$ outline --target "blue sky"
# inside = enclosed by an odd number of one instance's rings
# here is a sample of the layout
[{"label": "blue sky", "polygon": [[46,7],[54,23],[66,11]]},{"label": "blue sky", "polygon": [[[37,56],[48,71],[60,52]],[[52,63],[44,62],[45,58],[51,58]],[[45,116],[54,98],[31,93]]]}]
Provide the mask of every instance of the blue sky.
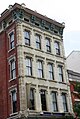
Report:
[{"label": "blue sky", "polygon": [[[80,7],[80,0],[17,0],[17,2],[17,3],[22,4],[20,3],[25,3],[27,7],[33,10],[36,10],[37,12],[47,16],[47,17],[57,20],[55,21],[61,22],[59,23],[65,22],[65,26],[63,38],[64,39],[64,43],[65,55],[67,56],[71,51],[76,50],[80,50],[80,13],[79,15]],[[16,0],[2,0],[0,3],[0,13],[4,11],[9,5],[13,5],[16,1]]]}]

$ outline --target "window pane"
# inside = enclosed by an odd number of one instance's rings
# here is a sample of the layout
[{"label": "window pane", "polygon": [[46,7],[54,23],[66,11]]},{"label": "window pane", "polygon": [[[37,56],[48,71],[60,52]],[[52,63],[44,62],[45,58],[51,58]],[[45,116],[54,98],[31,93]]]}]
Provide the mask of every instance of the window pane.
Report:
[{"label": "window pane", "polygon": [[46,37],[46,48],[47,52],[51,52],[50,40],[51,39],[47,39]]},{"label": "window pane", "polygon": [[27,58],[26,61],[26,74],[29,76],[33,75],[32,74],[32,67],[31,58]]},{"label": "window pane", "polygon": [[59,81],[62,82],[63,80],[63,73],[62,66],[58,66],[59,77]]},{"label": "window pane", "polygon": [[26,45],[30,45],[30,33],[28,31],[24,31],[24,35],[25,43]]},{"label": "window pane", "polygon": [[15,41],[11,42],[11,50],[14,46],[14,42]]},{"label": "window pane", "polygon": [[56,92],[52,92],[52,99],[53,107],[53,111],[58,111],[57,105],[57,101]]},{"label": "window pane", "polygon": [[55,46],[56,54],[59,55],[60,55],[60,51],[59,42],[55,42]]},{"label": "window pane", "polygon": [[14,32],[13,32],[9,34],[10,38],[10,48],[11,50],[14,46]]},{"label": "window pane", "polygon": [[11,42],[14,41],[14,35],[13,31],[10,35],[10,40]]},{"label": "window pane", "polygon": [[46,97],[45,90],[41,90],[40,95],[41,93],[41,102],[42,110],[47,111],[46,102]]},{"label": "window pane", "polygon": [[36,47],[37,49],[41,49],[41,45],[40,36],[38,35],[36,35]]},{"label": "window pane", "polygon": [[17,100],[16,96],[16,92],[14,92],[16,91],[12,92],[12,97],[13,101],[16,101]]},{"label": "window pane", "polygon": [[43,70],[42,61],[38,61],[38,77],[41,78],[43,77]]},{"label": "window pane", "polygon": [[13,70],[13,75],[12,73],[13,76],[13,80],[15,77],[15,72],[16,74],[15,70]]},{"label": "window pane", "polygon": [[12,70],[15,69],[15,61],[13,59],[12,64]]},{"label": "window pane", "polygon": [[48,64],[49,72],[49,79],[53,79],[53,65],[52,64]]},{"label": "window pane", "polygon": [[12,91],[12,109],[13,113],[17,112],[17,100],[16,91],[14,91],[16,90]]},{"label": "window pane", "polygon": [[16,76],[16,71],[15,62],[13,58],[10,62],[11,63],[10,72],[11,70],[10,75],[11,73],[11,79],[14,79]]},{"label": "window pane", "polygon": [[28,39],[30,38],[29,33],[28,31],[24,31],[24,37]]},{"label": "window pane", "polygon": [[62,94],[63,106],[64,112],[67,112],[68,110],[67,105],[66,94]]},{"label": "window pane", "polygon": [[30,90],[30,110],[34,110],[35,109],[34,96],[34,89],[32,87]]}]

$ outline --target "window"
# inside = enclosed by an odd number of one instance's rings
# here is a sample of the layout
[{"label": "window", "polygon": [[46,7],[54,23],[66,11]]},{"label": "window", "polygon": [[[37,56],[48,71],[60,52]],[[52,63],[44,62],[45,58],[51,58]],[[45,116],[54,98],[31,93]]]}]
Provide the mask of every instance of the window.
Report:
[{"label": "window", "polygon": [[30,108],[28,109],[32,110],[35,110],[34,97],[34,89],[32,87],[30,90]]},{"label": "window", "polygon": [[57,105],[57,101],[56,92],[52,92],[52,98],[53,110],[54,112],[58,111]]},{"label": "window", "polygon": [[31,58],[26,58],[26,72],[27,76],[31,76],[32,74],[32,65]]},{"label": "window", "polygon": [[40,35],[37,35],[36,33],[36,47],[37,49],[41,49],[41,44]]},{"label": "window", "polygon": [[14,79],[15,79],[16,75],[16,68],[15,63],[15,59],[11,59],[13,60],[10,60],[10,73],[11,77],[9,78]]},{"label": "window", "polygon": [[50,40],[51,39],[46,38],[46,50],[47,52],[51,52]]},{"label": "window", "polygon": [[41,97],[41,103],[42,109],[43,111],[47,111],[46,102],[46,94],[45,93],[46,91],[41,89],[40,93]]},{"label": "window", "polygon": [[16,90],[12,90],[14,91],[11,91],[12,101],[12,113],[18,112],[17,111],[17,101]]},{"label": "window", "polygon": [[58,69],[59,75],[59,81],[62,82],[63,82],[63,69],[61,68],[64,68],[60,65],[58,65]]},{"label": "window", "polygon": [[30,32],[25,30],[24,32],[24,36],[25,44],[26,45],[30,46]]},{"label": "window", "polygon": [[10,44],[10,49],[13,49],[14,47],[14,32],[12,32],[9,34],[10,42],[9,40]]},{"label": "window", "polygon": [[60,49],[59,42],[55,41],[55,46],[56,54],[59,55],[60,55]]},{"label": "window", "polygon": [[38,76],[39,78],[43,78],[43,66],[42,61],[39,61],[38,59]]},{"label": "window", "polygon": [[62,93],[62,97],[63,105],[64,112],[67,112],[68,110],[67,105],[66,94],[64,93]]},{"label": "window", "polygon": [[49,63],[48,65],[49,77],[50,80],[54,79],[53,74],[53,64]]}]

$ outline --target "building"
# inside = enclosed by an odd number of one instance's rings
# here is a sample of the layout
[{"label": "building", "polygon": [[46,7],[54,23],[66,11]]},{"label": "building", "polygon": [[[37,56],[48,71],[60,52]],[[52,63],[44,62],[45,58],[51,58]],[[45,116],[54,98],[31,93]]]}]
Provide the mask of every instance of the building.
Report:
[{"label": "building", "polygon": [[66,60],[67,66],[68,80],[69,78],[70,86],[71,93],[73,108],[74,106],[74,104],[76,104],[80,103],[80,95],[77,91],[76,88],[76,84],[80,83],[80,60],[79,62],[80,56],[80,51],[72,51],[69,56],[68,56]]},{"label": "building", "polygon": [[65,59],[63,41],[63,31],[64,27],[65,27],[63,23],[58,23],[57,21],[50,19],[49,18],[27,8],[26,8],[24,4],[20,5],[16,3],[13,5],[9,5],[9,8],[4,11],[1,15],[0,20],[0,78],[0,119],[6,119],[39,118],[52,118],[54,117],[61,118],[71,114],[73,114],[71,99],[70,92],[70,88],[69,83],[67,79],[67,75],[65,63]]}]

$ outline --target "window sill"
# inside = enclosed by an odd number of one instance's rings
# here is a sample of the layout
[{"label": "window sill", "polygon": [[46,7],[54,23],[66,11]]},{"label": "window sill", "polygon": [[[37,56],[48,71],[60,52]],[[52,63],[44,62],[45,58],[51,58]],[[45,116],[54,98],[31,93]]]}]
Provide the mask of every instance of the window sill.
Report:
[{"label": "window sill", "polygon": [[47,81],[47,79],[43,78],[36,77],[38,78],[36,79],[43,80]]},{"label": "window sill", "polygon": [[35,48],[36,51],[45,52],[40,49]]},{"label": "window sill", "polygon": [[14,78],[9,80],[9,82],[10,82],[16,79],[16,77]]},{"label": "window sill", "polygon": [[47,52],[44,53],[49,54],[54,56],[55,55],[50,52],[45,51]]},{"label": "window sill", "polygon": [[64,84],[66,85],[68,83],[63,82],[59,82],[57,83]]},{"label": "window sill", "polygon": [[10,52],[16,48],[14,46],[13,48],[8,50],[8,52]]},{"label": "window sill", "polygon": [[18,114],[18,112],[14,112],[16,113],[11,113],[10,116],[13,116]]},{"label": "window sill", "polygon": [[55,54],[56,57],[65,58],[63,56]]},{"label": "window sill", "polygon": [[57,81],[56,80],[52,80],[48,79],[49,82],[53,82],[57,83]]},{"label": "window sill", "polygon": [[32,76],[25,75],[25,77],[35,78],[36,77]]},{"label": "window sill", "polygon": [[24,44],[24,45],[22,46],[27,47],[31,49],[34,49],[29,45]]}]

